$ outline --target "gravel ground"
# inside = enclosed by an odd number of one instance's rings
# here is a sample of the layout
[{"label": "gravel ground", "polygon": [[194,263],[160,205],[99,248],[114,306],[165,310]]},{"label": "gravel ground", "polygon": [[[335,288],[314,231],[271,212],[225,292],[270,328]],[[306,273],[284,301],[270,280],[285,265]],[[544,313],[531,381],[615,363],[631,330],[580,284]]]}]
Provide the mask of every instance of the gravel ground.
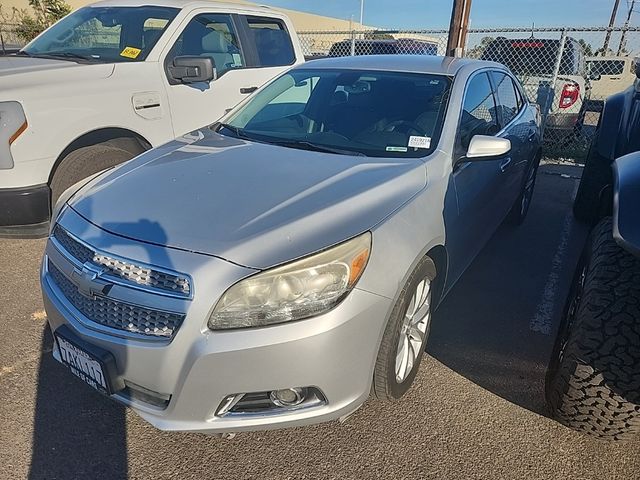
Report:
[{"label": "gravel ground", "polygon": [[167,479],[293,479],[444,478],[623,479],[640,478],[640,443],[605,443],[570,431],[544,416],[543,379],[568,283],[587,232],[573,222],[569,206],[581,169],[570,165],[544,165],[530,216],[520,229],[501,228],[436,313],[427,353],[413,389],[400,401],[388,404],[370,401],[345,422],[289,430],[241,434],[228,441],[199,435],[159,432],[135,415],[87,388],[51,359],[51,337],[46,328],[37,273],[44,241],[0,241],[0,423],[0,479]]}]

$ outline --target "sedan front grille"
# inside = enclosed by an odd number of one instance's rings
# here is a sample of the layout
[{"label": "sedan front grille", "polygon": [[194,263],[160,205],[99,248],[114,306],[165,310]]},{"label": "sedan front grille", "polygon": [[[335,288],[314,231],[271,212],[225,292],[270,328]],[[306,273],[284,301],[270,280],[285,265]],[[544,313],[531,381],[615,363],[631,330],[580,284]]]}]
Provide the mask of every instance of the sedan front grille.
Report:
[{"label": "sedan front grille", "polygon": [[106,274],[133,283],[153,289],[188,297],[192,291],[189,280],[185,277],[134,264],[129,262],[111,257],[95,251],[74,238],[61,227],[56,225],[53,232],[53,236],[58,243],[73,257],[81,264],[89,262],[107,269]]},{"label": "sedan front grille", "polygon": [[67,300],[83,315],[90,320],[106,327],[146,336],[171,338],[183,321],[185,315],[146,308],[101,296],[88,297],[80,293],[76,285],[70,280],[49,260],[47,265],[50,276]]}]

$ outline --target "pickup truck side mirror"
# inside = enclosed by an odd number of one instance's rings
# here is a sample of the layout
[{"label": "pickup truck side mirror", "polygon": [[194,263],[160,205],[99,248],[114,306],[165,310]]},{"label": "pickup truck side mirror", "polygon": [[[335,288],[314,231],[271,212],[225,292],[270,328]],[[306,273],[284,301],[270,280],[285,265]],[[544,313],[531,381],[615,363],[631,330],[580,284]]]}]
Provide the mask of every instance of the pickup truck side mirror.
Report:
[{"label": "pickup truck side mirror", "polygon": [[494,160],[509,153],[512,147],[509,139],[491,136],[479,135],[472,136],[465,159],[471,161]]},{"label": "pickup truck side mirror", "polygon": [[212,57],[188,56],[178,56],[173,59],[172,65],[168,66],[167,70],[171,80],[176,83],[182,83],[186,84],[202,82],[209,82],[216,79],[216,70]]}]

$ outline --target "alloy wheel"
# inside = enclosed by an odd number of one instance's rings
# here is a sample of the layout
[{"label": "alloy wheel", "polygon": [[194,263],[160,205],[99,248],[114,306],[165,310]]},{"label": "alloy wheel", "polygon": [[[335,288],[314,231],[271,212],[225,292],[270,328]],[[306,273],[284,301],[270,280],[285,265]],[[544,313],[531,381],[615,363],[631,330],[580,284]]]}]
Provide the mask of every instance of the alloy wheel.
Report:
[{"label": "alloy wheel", "polygon": [[396,353],[395,370],[396,382],[399,384],[405,381],[413,369],[417,359],[424,346],[428,331],[431,318],[431,282],[429,278],[424,278],[417,286],[409,303],[402,322]]}]

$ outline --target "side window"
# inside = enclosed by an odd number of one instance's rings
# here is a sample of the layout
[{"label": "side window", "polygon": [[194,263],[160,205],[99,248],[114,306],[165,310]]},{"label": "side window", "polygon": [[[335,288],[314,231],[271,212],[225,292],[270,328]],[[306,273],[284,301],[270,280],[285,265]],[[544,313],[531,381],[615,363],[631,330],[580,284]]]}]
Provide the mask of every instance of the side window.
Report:
[{"label": "side window", "polygon": [[499,125],[503,128],[515,118],[519,111],[518,100],[514,84],[510,76],[500,72],[492,72],[492,75],[495,87]]},{"label": "side window", "polygon": [[183,55],[207,57],[212,58],[218,76],[231,69],[243,67],[245,63],[236,32],[230,15],[222,14],[200,14],[193,18],[188,24],[172,48],[167,59],[170,63],[174,57]]},{"label": "side window", "polygon": [[467,85],[462,112],[459,131],[459,137],[462,148],[466,151],[470,143],[472,137],[476,135],[494,135],[500,130],[496,114],[496,105],[490,81],[487,73],[482,73],[473,77]]},{"label": "side window", "polygon": [[264,67],[292,65],[295,61],[295,55],[289,34],[283,22],[277,19],[262,17],[247,17],[247,22],[250,34],[253,38],[257,53],[258,66]]}]

